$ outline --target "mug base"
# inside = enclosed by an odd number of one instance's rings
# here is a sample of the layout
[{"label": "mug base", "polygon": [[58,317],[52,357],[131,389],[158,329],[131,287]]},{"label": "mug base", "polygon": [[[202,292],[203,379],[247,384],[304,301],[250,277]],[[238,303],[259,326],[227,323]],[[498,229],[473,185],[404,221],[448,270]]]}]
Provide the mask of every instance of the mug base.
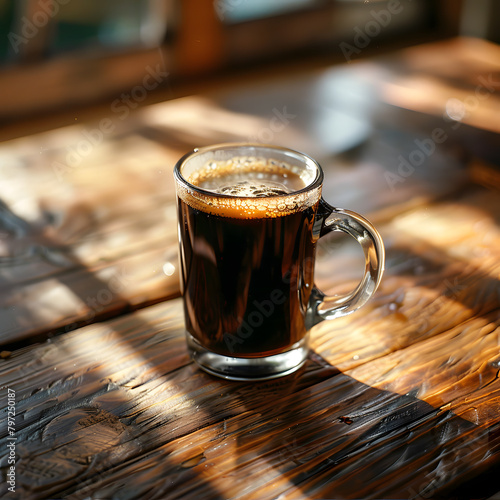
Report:
[{"label": "mug base", "polygon": [[296,343],[286,352],[266,357],[252,358],[233,357],[219,354],[210,351],[205,348],[190,334],[186,332],[187,344],[193,361],[202,369],[212,375],[229,380],[240,381],[257,381],[268,380],[292,374],[303,366],[309,353],[308,336]]}]

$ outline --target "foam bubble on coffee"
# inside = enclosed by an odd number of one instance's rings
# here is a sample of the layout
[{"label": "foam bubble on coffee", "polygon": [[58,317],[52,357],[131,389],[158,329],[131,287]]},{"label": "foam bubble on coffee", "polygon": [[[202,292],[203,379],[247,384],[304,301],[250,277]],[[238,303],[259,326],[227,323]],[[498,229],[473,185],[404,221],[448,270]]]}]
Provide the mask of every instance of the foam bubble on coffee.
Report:
[{"label": "foam bubble on coffee", "polygon": [[271,159],[244,157],[239,157],[224,161],[212,161],[190,175],[187,180],[190,184],[199,188],[207,193],[191,190],[179,189],[179,196],[187,203],[197,209],[220,216],[240,218],[278,217],[299,211],[318,202],[320,195],[320,188],[304,192],[303,189],[312,182],[310,173],[292,165]]},{"label": "foam bubble on coffee", "polygon": [[254,198],[257,197],[280,196],[289,194],[291,190],[286,189],[281,185],[277,183],[274,186],[269,183],[255,183],[244,180],[218,188],[216,192],[221,194],[225,194],[237,197],[250,197]]}]

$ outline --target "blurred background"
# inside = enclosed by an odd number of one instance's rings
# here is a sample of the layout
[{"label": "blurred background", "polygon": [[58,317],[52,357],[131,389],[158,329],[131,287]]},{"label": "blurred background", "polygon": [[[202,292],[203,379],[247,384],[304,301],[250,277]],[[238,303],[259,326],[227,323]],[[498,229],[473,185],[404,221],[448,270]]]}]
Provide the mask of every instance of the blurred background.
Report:
[{"label": "blurred background", "polygon": [[[137,85],[146,86],[148,91],[136,98],[130,108],[196,93],[236,81],[250,81],[264,74],[282,75],[288,71],[299,71],[304,68],[354,62],[359,59],[429,41],[464,35],[500,42],[500,2],[491,0],[164,0],[0,0],[0,126],[10,126],[10,136],[21,135],[56,113],[84,112],[91,106],[108,105],[115,97]],[[70,119],[66,117],[54,125],[65,125]],[[5,131],[0,139],[10,138]]]}]

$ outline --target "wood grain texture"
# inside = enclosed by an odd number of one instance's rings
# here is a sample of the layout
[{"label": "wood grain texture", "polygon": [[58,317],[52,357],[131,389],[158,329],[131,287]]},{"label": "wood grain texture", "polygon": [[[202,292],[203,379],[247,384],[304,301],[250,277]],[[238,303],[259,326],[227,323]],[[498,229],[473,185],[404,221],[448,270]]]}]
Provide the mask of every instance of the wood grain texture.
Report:
[{"label": "wood grain texture", "polygon": [[[342,122],[335,107],[339,87],[362,85],[359,72],[349,75],[340,70],[300,77],[284,85],[282,80],[257,89],[253,87],[239,88],[236,96],[231,93],[189,97],[155,105],[136,112],[118,113],[111,107],[108,114],[94,121],[0,144],[0,343],[7,344],[38,335],[61,331],[178,295],[175,195],[172,170],[179,157],[194,147],[226,141],[258,141],[271,131],[273,142],[301,149],[318,159],[325,170],[324,197],[333,205],[346,207],[370,216],[374,223],[391,218],[394,214],[456,191],[467,179],[463,158],[449,145],[396,189],[387,182],[386,173],[397,166],[396,147],[405,152],[414,149],[413,136],[409,133],[404,142],[388,130],[370,128],[370,115],[373,104],[365,98],[361,104],[355,92],[346,96],[346,102],[354,102],[349,121],[342,103]],[[365,145],[354,159],[337,154],[359,145]],[[329,136],[332,126],[343,132],[338,139]],[[319,98],[324,104],[323,112],[317,113]],[[171,274],[166,276],[163,267],[168,261]],[[310,88],[318,88],[319,95],[311,94]]]},{"label": "wood grain texture", "polygon": [[[386,274],[374,299],[361,310],[348,317],[337,319],[332,327],[328,322],[318,326],[315,347],[321,351],[331,363],[344,370],[377,357],[384,357],[391,352],[420,342],[469,323],[485,326],[485,331],[493,331],[497,324],[500,302],[499,261],[500,235],[495,218],[500,211],[497,193],[477,188],[451,202],[445,201],[422,207],[395,217],[391,222],[380,226],[387,250]],[[322,278],[328,268],[336,271],[332,255],[327,254],[325,262],[319,261]],[[354,287],[353,268],[349,267],[342,272],[345,280],[343,287]],[[328,281],[324,280],[321,285],[328,292]],[[352,360],[353,351],[358,356]],[[336,334],[327,337],[332,330]]]},{"label": "wood grain texture", "polygon": [[[371,387],[334,368],[313,353],[303,373],[277,381],[253,384],[241,384],[215,379],[199,371],[188,359],[184,341],[180,298],[117,319],[80,329],[40,345],[20,350],[1,363],[0,386],[16,390],[17,480],[18,498],[139,498],[274,498],[282,494],[292,498],[408,498],[422,490],[438,492],[456,483],[464,473],[473,473],[478,464],[496,463],[491,451],[500,445],[497,412],[492,404],[500,395],[497,383],[478,391],[473,383],[461,399],[460,416],[446,407],[435,407],[416,398],[418,386],[403,395]],[[471,410],[490,416],[473,422],[462,416]],[[367,364],[373,376],[379,367]],[[378,379],[385,377],[383,369],[378,370]],[[0,446],[5,451],[5,436]]]},{"label": "wood grain texture", "polygon": [[[497,492],[500,469],[500,200],[494,176],[474,168],[471,176],[459,136],[452,136],[418,169],[391,187],[386,174],[397,171],[400,156],[411,154],[418,139],[442,124],[427,107],[418,117],[400,111],[396,102],[363,108],[374,95],[363,78],[372,78],[383,91],[392,67],[381,62],[311,75],[284,85],[282,79],[264,88],[240,88],[217,96],[187,98],[147,108],[124,121],[114,116],[116,126],[89,154],[70,165],[61,165],[99,122],[71,127],[0,145],[0,317],[1,343],[17,342],[14,350],[0,352],[0,497],[20,499],[269,499],[386,498],[486,499]],[[371,302],[354,314],[315,326],[311,332],[312,353],[300,373],[274,381],[248,384],[215,379],[201,371],[190,361],[185,345],[182,301],[178,296],[176,220],[171,169],[178,157],[193,146],[258,136],[284,108],[295,117],[272,140],[279,144],[293,144],[320,159],[325,169],[324,197],[332,203],[367,214],[381,231],[387,250],[386,275]],[[342,293],[356,287],[363,262],[355,243],[334,233],[319,241],[316,283],[327,293]],[[337,121],[338,90],[357,86],[361,103],[349,92],[340,95],[372,125],[340,151],[326,134]],[[8,463],[7,391],[15,391],[16,493],[9,493],[5,481]],[[410,79],[414,65],[422,71],[427,53],[434,62],[432,45],[403,69]],[[486,56],[476,62],[478,71],[488,67]],[[444,73],[458,71],[455,63],[443,68]],[[465,88],[474,88],[474,79],[468,75]],[[470,62],[471,52],[454,56]],[[428,97],[446,99],[450,96],[439,92]]]},{"label": "wood grain texture", "polygon": [[[388,244],[388,273],[374,300],[364,310],[333,322],[325,322],[312,329],[312,344],[319,357],[312,356],[304,373],[276,382],[249,385],[224,382],[199,372],[189,361],[184,343],[181,301],[177,299],[101,324],[90,326],[16,353],[2,363],[1,386],[16,389],[22,421],[19,425],[19,488],[27,498],[41,498],[42,491],[70,498],[84,498],[89,495],[134,498],[187,498],[202,495],[207,498],[274,498],[282,493],[288,498],[379,498],[444,497],[462,481],[498,464],[500,387],[498,379],[498,285],[497,281],[498,229],[491,214],[497,213],[497,196],[478,187],[451,202],[444,201],[401,215],[381,227]],[[331,264],[333,256],[327,252],[324,264]],[[461,224],[449,223],[458,215]],[[334,246],[341,254],[342,243]]]},{"label": "wood grain texture", "polygon": [[[86,156],[78,156],[78,150],[63,144],[73,144],[81,149],[87,133],[97,129],[89,124],[88,128],[80,127],[11,142],[0,148],[4,181],[0,190],[0,217],[3,229],[0,259],[0,317],[1,343],[8,343],[36,334],[72,327],[178,294],[176,217],[171,169],[174,156],[168,154],[159,146],[133,135],[122,138],[114,136],[98,145]],[[166,263],[172,264],[168,275],[163,271]]]}]

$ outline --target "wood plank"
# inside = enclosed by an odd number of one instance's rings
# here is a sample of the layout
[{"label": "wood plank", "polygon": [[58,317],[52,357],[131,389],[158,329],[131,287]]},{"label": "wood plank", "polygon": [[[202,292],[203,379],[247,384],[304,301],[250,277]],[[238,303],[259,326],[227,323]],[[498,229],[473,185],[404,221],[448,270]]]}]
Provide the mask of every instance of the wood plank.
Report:
[{"label": "wood plank", "polygon": [[411,47],[391,56],[386,65],[381,64],[374,79],[372,79],[382,100],[398,107],[441,117],[444,125],[453,125],[453,130],[465,125],[500,133],[500,128],[497,117],[500,109],[500,100],[498,96],[499,83],[496,77],[500,68],[500,47],[496,44],[477,38],[457,37],[428,45]]},{"label": "wood plank", "polygon": [[[115,433],[123,438],[133,433],[132,443],[126,439],[125,449],[111,462],[116,465],[130,455],[135,456],[156,445],[156,429],[159,425],[163,429],[160,443],[191,432],[195,429],[238,413],[238,403],[232,400],[233,395],[243,391],[237,398],[244,397],[245,388],[239,384],[231,384],[213,379],[195,369],[188,359],[185,345],[180,300],[173,300],[102,325],[90,326],[57,338],[50,342],[14,353],[2,366],[1,386],[15,388],[17,403],[16,432],[19,438],[18,454],[19,489],[29,495],[54,486],[51,481],[56,481],[58,489],[67,481],[68,486],[87,468],[81,461],[81,456],[105,454],[106,447],[120,443],[114,437],[110,441],[87,443],[87,433],[74,441],[73,432],[79,433],[81,420],[105,410],[105,425],[113,427]],[[301,387],[336,372],[319,360],[313,358],[306,374],[296,387]],[[278,384],[274,386],[261,385],[261,392],[289,391],[296,386]],[[57,461],[64,472],[55,478],[51,469]],[[205,411],[205,405],[210,405],[210,411]],[[193,419],[194,410],[199,417]],[[194,405],[194,398],[201,399]]]},{"label": "wood plank", "polygon": [[[233,111],[207,98],[193,97],[149,107],[123,119],[115,113],[96,121],[4,143],[0,148],[1,175],[4,180],[0,187],[1,210],[0,281],[0,341],[3,345],[143,306],[178,294],[175,198],[172,169],[178,158],[194,146],[224,141],[245,140],[269,128],[268,109],[261,116],[252,114],[251,104],[262,97],[256,94],[251,102],[245,93],[241,98],[248,108],[247,112]],[[392,194],[384,176],[384,152],[375,146],[366,148],[364,157],[349,161],[325,159],[325,197],[333,203],[372,214],[376,221],[391,217],[399,210],[413,206],[415,202],[407,203],[410,197],[421,205],[425,189],[432,199],[449,193],[464,183],[464,169],[458,158],[451,158],[444,173],[432,164]],[[274,136],[277,143],[292,144],[322,155],[327,153],[321,144],[310,139],[307,131],[312,125],[307,100],[296,113],[297,119]],[[110,297],[110,275],[128,273],[127,285]],[[161,270],[168,261],[171,274],[166,276]],[[104,299],[96,306],[88,306],[99,296]],[[292,89],[312,83],[299,80]],[[453,172],[455,182],[447,180]],[[276,91],[269,89],[270,97],[274,96]]]},{"label": "wood plank", "polygon": [[[286,491],[291,498],[303,495],[370,495],[376,490],[353,490],[352,472],[369,482],[389,497],[445,491],[455,487],[461,476],[473,477],[495,462],[489,451],[498,446],[498,279],[498,229],[495,222],[498,200],[496,194],[478,188],[453,201],[448,200],[403,214],[381,227],[389,243],[388,275],[372,304],[362,311],[331,323],[321,323],[312,332],[313,347],[333,366],[309,364],[307,374],[313,373],[311,385],[300,382],[298,386],[230,384],[198,372],[188,361],[183,340],[180,301],[174,300],[113,321],[72,332],[45,345],[17,352],[3,363],[2,386],[14,386],[22,401],[19,407],[23,419],[19,434],[35,436],[22,450],[23,489],[36,495],[37,487],[81,498],[90,491],[106,494],[121,484],[158,492],[206,493],[206,498],[238,494],[262,499]],[[92,468],[77,461],[85,444],[84,424],[89,419],[103,437],[90,452]],[[58,463],[65,463],[65,473],[56,477],[49,471]],[[300,429],[298,452],[289,431]],[[67,425],[68,433],[60,442],[58,427]],[[258,477],[253,489],[246,486],[249,475]],[[215,437],[230,438],[227,451]],[[29,457],[34,454],[43,465],[40,471]],[[129,477],[143,477],[142,486],[128,481]],[[68,456],[58,454],[69,446]],[[228,486],[227,477],[232,477],[234,486]],[[137,461],[138,449],[145,457]]]},{"label": "wood plank", "polygon": [[[369,366],[368,361],[378,359],[389,368],[392,358],[395,366],[410,368],[403,359],[406,347],[413,350],[418,343],[422,349],[431,350],[439,346],[443,363],[449,358],[450,364],[455,356],[446,350],[446,343],[433,346],[434,338],[442,334],[450,336],[462,334],[464,343],[457,341],[457,357],[466,359],[467,341],[480,343],[483,336],[491,334],[491,345],[490,357],[494,356],[496,330],[500,308],[500,233],[496,220],[500,212],[499,199],[496,192],[479,188],[469,190],[463,196],[424,207],[402,214],[380,228],[387,247],[386,274],[374,299],[361,310],[348,317],[336,320],[333,325],[324,322],[315,328],[314,346],[330,363],[343,371],[355,370],[358,365]],[[329,255],[324,262],[319,261],[319,285],[327,291],[336,292],[339,288],[332,287],[325,274],[336,270]],[[354,287],[359,273],[353,263],[343,270],[343,290]],[[423,350],[414,365],[421,367],[426,355]],[[371,386],[376,382],[372,377],[361,380]],[[404,387],[399,391],[394,384],[387,390],[405,393]],[[399,384],[398,377],[395,373],[394,383]]]},{"label": "wood plank", "polygon": [[0,282],[0,322],[1,342],[5,344],[38,334],[65,329],[122,311],[132,309],[179,294],[177,267],[176,211],[173,202],[172,164],[181,152],[168,151],[146,139],[133,135],[122,137],[112,134],[78,162],[69,163],[70,154],[77,154],[68,144],[83,144],[86,134],[95,133],[96,128],[79,126],[6,143],[1,149],[3,181],[0,196],[3,201]]},{"label": "wood plank", "polygon": [[[344,67],[323,69],[290,78],[284,75],[265,82],[240,84],[235,88],[172,101],[137,110],[132,106],[103,106],[95,120],[4,143],[0,147],[0,198],[4,204],[1,211],[0,338],[7,343],[59,328],[67,321],[81,323],[92,314],[71,292],[74,271],[84,269],[96,277],[102,258],[117,266],[119,258],[149,250],[164,239],[168,253],[175,249],[170,239],[174,230],[172,167],[181,154],[193,147],[222,141],[265,140],[298,148],[320,160],[326,172],[324,194],[330,202],[368,215],[376,222],[389,220],[402,210],[412,209],[455,191],[470,180],[464,165],[463,147],[477,154],[476,142],[483,141],[470,127],[456,134],[435,110],[443,107],[464,67],[468,68],[467,86],[459,96],[464,99],[477,85],[477,78],[490,75],[497,67],[495,46],[478,41],[461,39],[442,43],[444,50],[453,49],[445,65],[435,65],[435,59],[441,52],[434,46],[411,49],[400,55],[407,63],[396,65],[386,58]],[[149,296],[134,287],[143,275],[151,275],[165,263],[160,255],[133,278],[122,301],[112,302],[103,312],[112,315],[130,305],[139,306],[176,294],[174,280],[160,275]],[[400,155],[406,158],[416,149],[415,140],[428,138],[436,127],[446,128],[447,138],[411,175],[399,176]],[[472,124],[499,104],[494,92],[463,122]],[[422,71],[447,85],[426,93],[422,91],[422,81],[413,79],[415,71]],[[404,104],[396,99],[413,87],[420,106],[405,106],[422,114],[403,112]],[[53,311],[38,297],[53,286],[61,307]],[[100,278],[90,281],[82,295],[94,298],[105,285]],[[57,281],[62,276],[70,285],[67,290]],[[398,92],[388,93],[387,85],[397,86]],[[489,117],[482,125],[491,126]],[[491,153],[491,143],[484,148]]]},{"label": "wood plank", "polygon": [[[27,499],[48,495],[69,498],[118,495],[129,498],[193,498],[203,494],[205,498],[274,498],[282,493],[291,498],[319,497],[406,498],[415,493],[431,491],[436,494],[456,484],[464,474],[474,474],[480,467],[497,463],[489,451],[499,446],[498,413],[491,404],[500,401],[499,383],[488,388],[488,398],[472,389],[466,404],[462,398],[461,415],[472,409],[490,417],[473,423],[446,408],[435,407],[416,398],[414,391],[405,396],[371,387],[324,363],[318,356],[312,356],[305,371],[292,377],[266,383],[242,384],[215,379],[199,371],[189,362],[184,341],[179,298],[100,324],[89,326],[42,344],[17,351],[0,365],[0,386],[16,391],[17,490]],[[5,461],[5,433],[0,446]]]},{"label": "wood plank", "polygon": [[147,305],[179,295],[179,284],[177,270],[177,242],[174,242],[171,253],[163,247],[141,252],[137,255],[94,266],[90,269],[80,266],[42,280],[10,287],[4,292],[0,293],[0,299],[3,303],[1,318],[2,324],[2,345],[7,349],[25,339],[33,337],[39,340],[48,335],[70,331],[80,326],[143,307]]},{"label": "wood plank", "polygon": [[[330,72],[322,82],[308,76],[280,94],[280,86],[259,90],[218,99],[190,98],[149,108],[124,120],[112,115],[119,127],[73,166],[54,167],[54,163],[68,160],[67,144],[76,145],[96,126],[87,124],[1,145],[1,182],[0,297],[0,330],[9,341],[122,313],[178,293],[177,277],[161,271],[166,260],[175,267],[176,251],[174,193],[170,172],[173,162],[190,146],[246,138],[268,129],[274,110],[293,104],[298,90],[305,95],[298,108],[286,108],[298,117],[273,138],[277,143],[302,145],[326,165],[325,197],[334,204],[367,213],[378,224],[387,247],[386,274],[374,299],[360,311],[345,318],[319,324],[311,332],[314,351],[301,373],[267,383],[243,384],[216,379],[198,370],[189,360],[184,339],[181,299],[174,299],[5,353],[0,360],[0,385],[5,402],[7,389],[16,391],[16,481],[19,498],[258,498],[486,498],[497,491],[490,486],[500,470],[500,387],[499,383],[500,285],[500,200],[489,175],[490,191],[473,185],[454,139],[434,153],[424,165],[392,188],[385,174],[397,168],[399,154],[408,154],[431,122],[417,120],[399,134],[384,121],[358,143],[355,152],[333,151],[325,136],[311,137],[310,130],[328,130],[324,114],[314,128],[315,102],[303,89],[324,88],[324,98],[351,80]],[[333,235],[319,244],[317,284],[330,294],[353,288],[359,278],[360,263],[351,243]],[[8,455],[5,411],[0,422],[0,466],[4,474]],[[1,482],[0,495],[6,495],[7,483]]]}]

